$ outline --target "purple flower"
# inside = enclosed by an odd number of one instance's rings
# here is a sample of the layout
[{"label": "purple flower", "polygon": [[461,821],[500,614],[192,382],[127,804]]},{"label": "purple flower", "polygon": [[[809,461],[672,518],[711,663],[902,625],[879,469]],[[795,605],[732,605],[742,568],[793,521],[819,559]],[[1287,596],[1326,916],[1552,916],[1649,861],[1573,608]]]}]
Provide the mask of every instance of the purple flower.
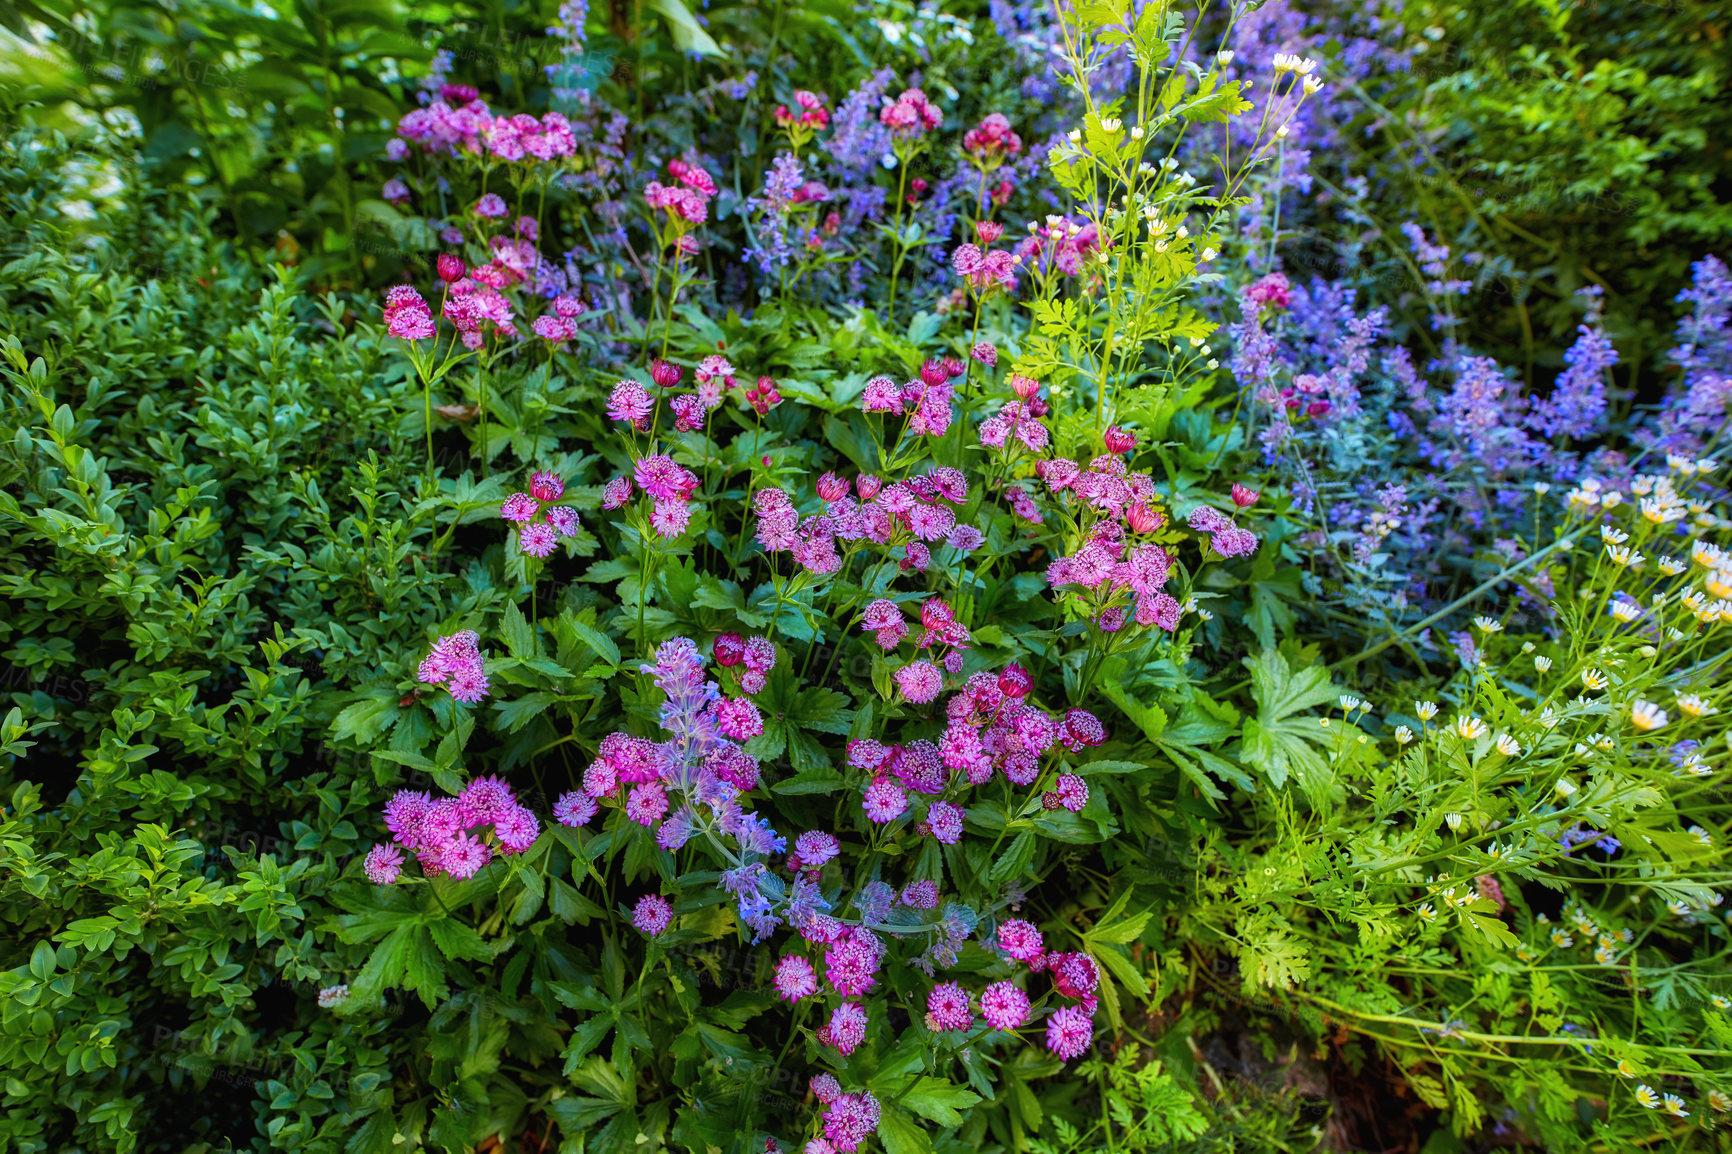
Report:
[{"label": "purple flower", "polygon": [[935,1032],[944,1031],[965,1031],[973,1025],[973,1015],[968,994],[961,985],[952,982],[936,985],[929,991],[925,1019],[927,1027]]},{"label": "purple flower", "polygon": [[851,1054],[864,1039],[869,1019],[864,1007],[857,1002],[843,1002],[833,1010],[829,1023],[819,1031],[819,1039],[822,1043],[830,1045],[845,1057]]},{"label": "purple flower", "polygon": [[1026,993],[1009,981],[1001,981],[988,986],[982,993],[980,1001],[982,1014],[995,1030],[1010,1031],[1020,1028],[1029,1018],[1030,1002]]},{"label": "purple flower", "polygon": [[1048,1050],[1062,1059],[1068,1060],[1080,1056],[1091,1043],[1093,1030],[1091,1016],[1079,1006],[1065,1006],[1054,1011],[1048,1018],[1046,1042]]},{"label": "purple flower", "polygon": [[386,843],[381,843],[374,846],[366,856],[363,867],[365,875],[375,885],[389,885],[397,881],[404,858],[403,853],[397,847]]},{"label": "purple flower", "polygon": [[892,676],[906,699],[914,704],[925,704],[934,700],[942,689],[943,679],[941,671],[929,661],[918,661],[895,671]]},{"label": "purple flower", "polygon": [[790,1002],[794,1002],[817,993],[819,988],[814,968],[809,960],[797,954],[791,954],[779,959],[773,982],[780,998]]},{"label": "purple flower", "polygon": [[671,923],[673,913],[671,904],[662,896],[655,894],[645,894],[637,902],[633,912],[632,924],[639,931],[650,937],[657,937],[668,929]]},{"label": "purple flower", "polygon": [[580,789],[563,793],[553,806],[554,818],[567,827],[580,827],[595,817],[599,810],[598,802]]}]

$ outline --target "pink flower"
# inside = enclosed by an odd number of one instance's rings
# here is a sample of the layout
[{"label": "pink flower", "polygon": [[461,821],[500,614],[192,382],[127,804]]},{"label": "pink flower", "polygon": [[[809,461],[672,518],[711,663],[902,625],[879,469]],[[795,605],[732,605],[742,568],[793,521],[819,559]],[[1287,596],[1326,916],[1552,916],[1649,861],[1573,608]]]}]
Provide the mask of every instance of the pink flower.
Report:
[{"label": "pink flower", "polygon": [[540,822],[533,812],[521,805],[513,805],[494,821],[494,832],[505,852],[511,854],[524,852],[532,846],[540,835]]},{"label": "pink flower", "polygon": [[416,290],[406,285],[399,285],[389,291],[384,313],[388,334],[401,339],[418,340],[433,337],[436,333],[436,327],[427,304]]},{"label": "pink flower", "polygon": [[[1093,714],[1081,709],[1069,710],[1059,727],[1058,739],[1068,749],[1074,752],[1087,747],[1097,747],[1106,741],[1106,732],[1103,725]],[[1086,801],[1087,791],[1084,785],[1082,795]]]},{"label": "pink flower", "polygon": [[1028,1019],[1031,1004],[1026,993],[1009,981],[1000,981],[989,986],[982,992],[980,1001],[982,1014],[995,1030],[1010,1031],[1020,1028]]},{"label": "pink flower", "polygon": [[1270,272],[1255,282],[1245,290],[1246,297],[1254,303],[1280,309],[1287,308],[1290,303],[1290,285],[1288,279],[1280,272]]},{"label": "pink flower", "polygon": [[1202,505],[1193,510],[1187,518],[1187,523],[1192,529],[1211,534],[1218,533],[1231,527],[1231,523],[1225,515],[1210,506]]},{"label": "pink flower", "polygon": [[1049,810],[1063,808],[1073,812],[1080,811],[1086,803],[1089,795],[1086,782],[1079,776],[1072,774],[1060,774],[1054,789],[1044,794],[1042,799],[1043,807]]},{"label": "pink flower", "polygon": [[890,377],[878,376],[871,379],[866,383],[862,397],[862,410],[867,413],[882,412],[900,414],[903,408],[900,389]]},{"label": "pink flower", "polygon": [[833,472],[827,472],[820,477],[817,483],[817,491],[820,498],[827,503],[839,501],[848,495],[850,487],[847,481]]},{"label": "pink flower", "polygon": [[[829,1101],[823,1121],[826,1142],[832,1145],[835,1154],[853,1154],[877,1129],[881,1114],[881,1108],[875,1097],[868,1092],[863,1091],[858,1094],[839,1095]],[[811,1151],[809,1147],[806,1154],[831,1154],[827,1151]]]},{"label": "pink flower", "polygon": [[1031,675],[1020,666],[1013,664],[1005,668],[999,675],[997,681],[997,690],[1007,697],[1018,699],[1025,697],[1033,690],[1033,680]]},{"label": "pink flower", "polygon": [[905,698],[913,704],[925,704],[934,700],[942,689],[943,679],[941,671],[929,661],[918,661],[896,670],[892,676]]},{"label": "pink flower", "polygon": [[913,138],[938,128],[942,121],[942,115],[930,102],[920,88],[910,88],[880,110],[880,122],[896,136],[903,138]]},{"label": "pink flower", "polygon": [[1211,535],[1211,547],[1225,558],[1247,556],[1256,551],[1259,541],[1256,535],[1248,530],[1230,525]]},{"label": "pink flower", "polygon": [[364,874],[371,883],[378,885],[390,885],[399,877],[404,854],[397,847],[386,843],[375,844],[366,856],[363,865]]},{"label": "pink flower", "polygon": [[438,640],[418,668],[417,679],[426,684],[446,685],[456,700],[470,704],[477,703],[488,694],[489,684],[484,667],[484,658],[477,648],[478,636],[474,631],[463,631]]},{"label": "pink flower", "polygon": [[449,285],[461,280],[465,275],[467,270],[464,261],[458,256],[451,254],[442,254],[437,258],[436,265],[437,274],[440,280]]},{"label": "pink flower", "polygon": [[629,477],[617,476],[604,487],[602,507],[607,510],[614,510],[622,507],[631,500],[635,490],[634,484]]},{"label": "pink flower", "polygon": [[662,896],[655,894],[645,894],[639,899],[634,909],[632,922],[634,927],[649,937],[656,937],[667,930],[671,923],[673,913],[671,904]]},{"label": "pink flower", "polygon": [[608,415],[611,420],[635,424],[647,420],[653,410],[654,402],[640,382],[628,379],[619,381],[611,392],[607,408]]},{"label": "pink flower", "polygon": [[627,801],[626,812],[630,819],[646,827],[665,816],[669,803],[664,789],[660,782],[651,781],[640,783],[634,786]]},{"label": "pink flower", "polygon": [[1091,1044],[1093,1031],[1091,1016],[1080,1007],[1066,1006],[1056,1010],[1048,1017],[1046,1045],[1049,1051],[1066,1061],[1080,1056]]},{"label": "pink flower", "polygon": [[1092,1013],[1092,999],[1099,982],[1100,972],[1098,965],[1086,953],[1072,952],[1051,954],[1048,958],[1047,966],[1052,978],[1055,990],[1063,996],[1088,1002]]},{"label": "pink flower", "polygon": [[695,474],[675,462],[672,457],[665,454],[658,454],[639,459],[633,468],[636,484],[655,500],[683,502],[689,500],[699,481]]},{"label": "pink flower", "polygon": [[894,650],[907,635],[909,630],[899,607],[888,599],[878,599],[867,606],[862,618],[861,626],[864,631],[874,632],[876,642],[886,651]]},{"label": "pink flower", "polygon": [[839,843],[833,835],[820,831],[809,831],[798,836],[795,842],[795,854],[800,862],[800,868],[818,869],[836,857],[839,852]]},{"label": "pink flower", "polygon": [[547,503],[556,501],[564,494],[564,485],[562,480],[554,474],[543,471],[532,475],[530,485],[530,495],[537,501]]},{"label": "pink flower", "polygon": [[481,197],[474,209],[476,215],[486,218],[498,218],[507,215],[508,209],[503,199],[495,194],[489,193]]},{"label": "pink flower", "polygon": [[651,524],[661,538],[670,539],[677,537],[686,531],[690,523],[692,512],[692,506],[676,501],[656,501],[652,509]]},{"label": "pink flower", "polygon": [[1134,618],[1137,623],[1144,626],[1155,625],[1168,632],[1176,630],[1183,610],[1178,602],[1168,594],[1163,592],[1139,596],[1136,602]]},{"label": "pink flower", "polygon": [[726,632],[719,635],[714,642],[714,657],[718,664],[724,668],[736,666],[744,662],[745,642],[737,633]]},{"label": "pink flower", "polygon": [[1103,436],[1104,443],[1109,452],[1116,454],[1121,454],[1131,451],[1137,443],[1134,435],[1115,426],[1107,429]]},{"label": "pink flower", "polygon": [[535,498],[525,493],[514,493],[502,504],[501,513],[502,518],[517,523],[526,523],[532,521],[539,512],[539,506]]},{"label": "pink flower", "polygon": [[902,903],[911,908],[928,910],[937,908],[939,900],[939,893],[936,883],[928,879],[924,879],[909,884],[900,895]]},{"label": "pink flower", "polygon": [[863,1042],[869,1019],[865,1009],[857,1002],[844,1002],[836,1007],[831,1016],[829,1023],[818,1032],[820,1042],[830,1045],[846,1058]]},{"label": "pink flower", "polygon": [[863,808],[868,818],[876,824],[886,824],[901,816],[907,810],[907,795],[901,787],[887,778],[877,778],[867,786],[863,795]]},{"label": "pink flower", "polygon": [[783,956],[778,962],[773,981],[779,997],[791,1003],[818,993],[819,988],[814,967],[805,957],[795,954]]},{"label": "pink flower", "polygon": [[546,511],[547,521],[561,539],[573,538],[578,534],[580,527],[579,517],[575,509],[568,506],[555,506]]},{"label": "pink flower", "polygon": [[875,975],[882,961],[882,947],[871,934],[853,928],[827,944],[825,955],[826,979],[837,992],[845,996],[859,996],[868,993],[876,984]]},{"label": "pink flower", "polygon": [[963,832],[964,810],[959,806],[948,802],[938,801],[930,806],[927,816],[927,825],[933,837],[942,844],[951,845],[958,844]]},{"label": "pink flower", "polygon": [[997,933],[999,947],[1006,955],[1015,960],[1027,962],[1041,955],[1043,950],[1043,938],[1039,930],[1026,920],[1010,919],[1000,923]]},{"label": "pink flower", "polygon": [[967,992],[958,983],[942,983],[932,988],[928,995],[925,1020],[927,1027],[935,1032],[944,1031],[965,1031],[973,1025],[973,1016]]},{"label": "pink flower", "polygon": [[556,820],[569,827],[577,827],[582,826],[595,817],[600,809],[594,798],[580,790],[573,790],[562,794],[553,806],[553,813]]},{"label": "pink flower", "polygon": [[811,1078],[809,1085],[814,1097],[821,1103],[827,1105],[835,1101],[842,1096],[841,1087],[835,1076],[827,1073],[822,1073]]},{"label": "pink flower", "polygon": [[989,368],[996,366],[998,358],[996,346],[988,342],[980,342],[975,344],[971,350],[971,354],[974,359]]},{"label": "pink flower", "polygon": [[1240,483],[1234,482],[1231,491],[1231,498],[1235,506],[1242,508],[1247,508],[1255,504],[1260,497],[1260,493],[1247,487]]},{"label": "pink flower", "polygon": [[675,415],[675,431],[701,431],[704,425],[705,409],[699,398],[694,395],[681,395],[673,398],[670,403]]},{"label": "pink flower", "polygon": [[539,558],[544,558],[550,555],[557,545],[558,535],[551,525],[544,523],[533,523],[523,526],[519,531],[520,550],[525,554]]},{"label": "pink flower", "polygon": [[767,674],[775,667],[777,658],[775,646],[768,638],[759,636],[748,639],[745,646],[744,661],[749,671],[760,674]]},{"label": "pink flower", "polygon": [[723,735],[734,741],[746,742],[764,732],[763,720],[756,705],[747,698],[719,700],[714,707],[717,727]]},{"label": "pink flower", "polygon": [[476,874],[491,861],[491,851],[486,845],[467,833],[458,833],[453,840],[438,853],[437,866],[456,880],[466,880]]}]

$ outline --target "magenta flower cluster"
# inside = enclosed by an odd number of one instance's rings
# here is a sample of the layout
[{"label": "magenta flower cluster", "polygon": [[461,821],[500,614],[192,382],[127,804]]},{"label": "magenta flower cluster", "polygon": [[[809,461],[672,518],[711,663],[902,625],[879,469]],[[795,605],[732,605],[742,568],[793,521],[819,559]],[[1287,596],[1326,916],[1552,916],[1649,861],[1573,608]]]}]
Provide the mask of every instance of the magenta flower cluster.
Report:
[{"label": "magenta flower cluster", "polygon": [[540,821],[532,811],[518,802],[510,786],[498,777],[488,776],[472,780],[458,797],[435,799],[421,791],[399,790],[384,805],[384,820],[396,844],[379,843],[365,856],[364,871],[369,880],[382,886],[399,880],[405,851],[414,854],[425,878],[448,876],[460,881],[472,877],[492,860],[495,850],[506,855],[527,852],[541,833]]},{"label": "magenta flower cluster", "polygon": [[559,540],[574,538],[580,529],[577,511],[569,506],[554,505],[564,494],[564,482],[554,474],[543,471],[533,474],[528,491],[512,493],[502,505],[500,514],[503,519],[516,525],[521,553],[543,559],[551,554]]},{"label": "magenta flower cluster", "polygon": [[476,704],[486,697],[489,691],[489,681],[485,671],[485,660],[478,647],[479,638],[477,632],[466,630],[437,640],[418,668],[417,679],[424,684],[446,686],[455,700],[468,704]]}]

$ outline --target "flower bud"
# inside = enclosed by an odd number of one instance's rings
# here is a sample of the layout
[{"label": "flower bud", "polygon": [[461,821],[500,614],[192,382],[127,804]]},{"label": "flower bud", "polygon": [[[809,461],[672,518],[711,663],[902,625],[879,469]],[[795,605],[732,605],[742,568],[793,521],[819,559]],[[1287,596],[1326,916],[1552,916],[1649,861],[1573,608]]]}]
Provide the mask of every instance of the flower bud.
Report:
[{"label": "flower bud", "polygon": [[1236,482],[1231,488],[1231,499],[1238,508],[1247,508],[1255,504],[1260,497],[1260,493]]},{"label": "flower bud", "polygon": [[948,378],[943,362],[937,359],[929,359],[922,366],[920,372],[921,380],[929,387],[944,384]]},{"label": "flower bud", "polygon": [[1134,435],[1117,427],[1108,427],[1104,435],[1104,443],[1109,452],[1117,454],[1131,451],[1136,446],[1136,439]]},{"label": "flower bud", "polygon": [[744,660],[745,650],[745,641],[736,633],[728,632],[717,636],[714,645],[714,653],[717,663],[724,667],[732,667],[739,664]]},{"label": "flower bud", "polygon": [[1038,394],[1040,387],[1039,382],[1029,377],[1012,374],[1009,382],[1014,393],[1021,399],[1026,401],[1032,399]]},{"label": "flower bud", "polygon": [[1012,664],[1002,671],[998,679],[998,689],[1006,696],[1019,699],[1025,697],[1033,688],[1032,678],[1021,666]]},{"label": "flower bud", "polygon": [[1139,534],[1152,533],[1163,525],[1163,519],[1157,512],[1145,505],[1139,504],[1131,507],[1127,519],[1132,530]]},{"label": "flower bud", "polygon": [[821,499],[827,502],[834,502],[846,496],[849,490],[848,482],[833,472],[827,472],[821,476],[817,484],[817,490]]},{"label": "flower bud", "polygon": [[652,361],[651,376],[655,384],[663,388],[671,388],[678,383],[682,375],[682,370],[678,367],[660,359]]},{"label": "flower bud", "polygon": [[870,501],[882,490],[883,482],[879,477],[869,474],[861,474],[856,480],[856,488],[861,501]]},{"label": "flower bud", "polygon": [[440,279],[449,285],[463,278],[467,270],[464,261],[457,256],[450,254],[441,254],[437,260],[437,272]]}]

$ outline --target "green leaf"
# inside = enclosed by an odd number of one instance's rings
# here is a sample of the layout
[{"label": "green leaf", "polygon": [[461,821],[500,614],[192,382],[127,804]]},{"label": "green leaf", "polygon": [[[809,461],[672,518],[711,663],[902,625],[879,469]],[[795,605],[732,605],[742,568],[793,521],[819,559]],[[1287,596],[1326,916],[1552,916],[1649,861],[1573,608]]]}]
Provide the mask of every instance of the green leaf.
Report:
[{"label": "green leaf", "polygon": [[922,1075],[900,1099],[901,1105],[927,1119],[946,1127],[958,1127],[964,1119],[958,1110],[969,1108],[983,1099],[973,1091],[942,1078]]},{"label": "green leaf", "polygon": [[666,20],[675,43],[681,52],[695,53],[702,56],[722,57],[728,55],[709,35],[680,0],[650,0],[651,7],[663,15]]},{"label": "green leaf", "polygon": [[930,1136],[903,1111],[892,1107],[885,1110],[880,1121],[879,1135],[888,1154],[932,1154],[933,1148]]},{"label": "green leaf", "polygon": [[508,603],[501,625],[501,635],[511,656],[526,660],[540,656],[535,632],[515,602]]}]

